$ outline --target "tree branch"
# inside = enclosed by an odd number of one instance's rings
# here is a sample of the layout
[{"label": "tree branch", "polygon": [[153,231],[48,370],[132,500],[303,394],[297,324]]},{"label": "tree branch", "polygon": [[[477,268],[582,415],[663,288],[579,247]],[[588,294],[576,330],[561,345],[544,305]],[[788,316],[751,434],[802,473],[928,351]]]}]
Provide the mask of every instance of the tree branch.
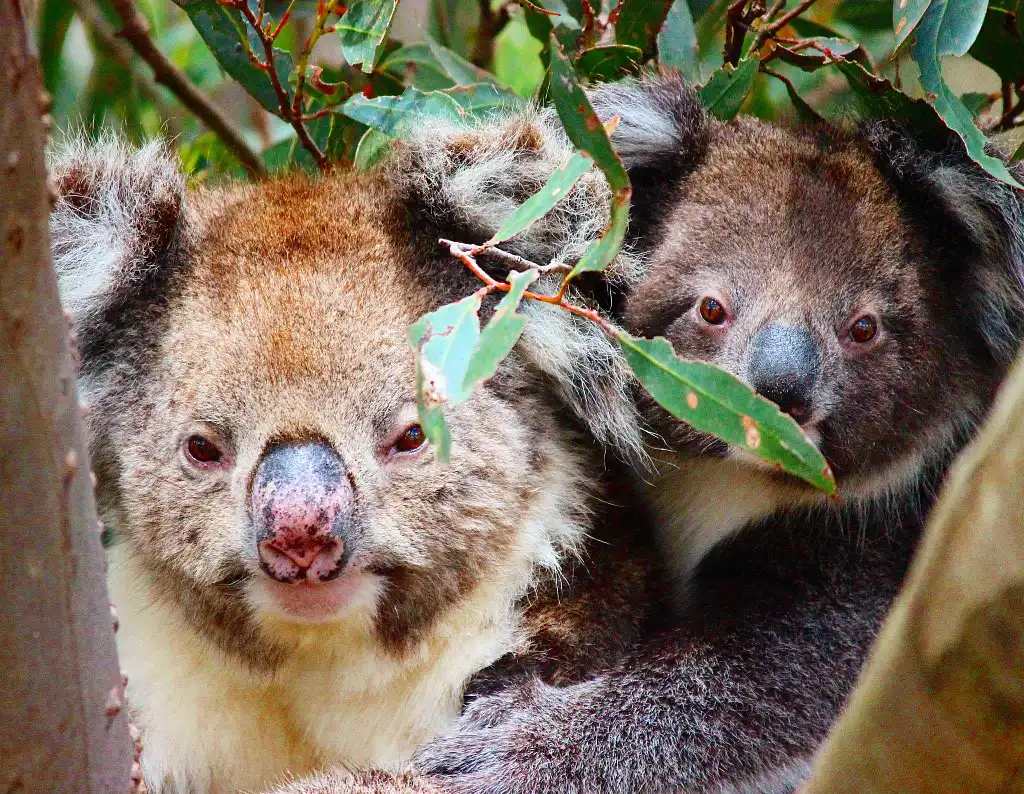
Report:
[{"label": "tree branch", "polygon": [[155,45],[150,37],[148,22],[137,9],[132,0],[109,0],[125,25],[119,33],[152,69],[155,80],[173,93],[179,101],[213,132],[217,135],[251,175],[257,176],[265,173],[265,167],[261,159],[247,144],[239,131],[189,80]]}]

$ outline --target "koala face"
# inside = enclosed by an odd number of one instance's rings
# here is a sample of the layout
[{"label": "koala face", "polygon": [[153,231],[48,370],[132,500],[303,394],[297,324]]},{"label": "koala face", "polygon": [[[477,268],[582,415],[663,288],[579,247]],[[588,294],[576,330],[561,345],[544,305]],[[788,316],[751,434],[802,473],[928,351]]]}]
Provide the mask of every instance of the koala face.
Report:
[{"label": "koala face", "polygon": [[[497,583],[515,598],[539,567],[557,565],[559,550],[574,543],[581,471],[588,466],[568,441],[574,434],[541,398],[535,375],[515,359],[471,399],[446,411],[453,438],[451,465],[440,464],[417,421],[414,358],[405,331],[422,313],[470,292],[477,284],[455,267],[447,280],[426,275],[436,247],[417,249],[410,218],[383,178],[339,174],[315,183],[298,177],[233,190],[192,193],[174,222],[180,227],[176,243],[145,266],[170,270],[156,284],[128,277],[122,261],[107,278],[107,292],[82,296],[79,323],[85,354],[84,378],[93,399],[94,452],[112,522],[149,569],[163,596],[182,605],[192,621],[259,666],[297,626],[313,623],[365,625],[385,646],[400,650],[415,643],[446,610],[483,583]],[[63,181],[88,182],[90,176],[72,172]],[[102,211],[102,202],[79,201],[80,207]]]},{"label": "koala face", "polygon": [[[625,323],[647,335],[666,335],[679,355],[719,364],[794,417],[819,446],[840,479],[867,480],[903,466],[918,467],[923,450],[948,442],[960,415],[977,410],[992,388],[992,378],[982,370],[988,356],[965,320],[966,310],[957,304],[957,276],[946,274],[948,260],[904,214],[895,194],[863,149],[851,142],[824,149],[819,141],[749,122],[714,146],[705,164],[686,179],[662,220],[648,276],[626,300]],[[702,454],[727,455],[725,447],[679,424],[658,422],[670,439]]]}]

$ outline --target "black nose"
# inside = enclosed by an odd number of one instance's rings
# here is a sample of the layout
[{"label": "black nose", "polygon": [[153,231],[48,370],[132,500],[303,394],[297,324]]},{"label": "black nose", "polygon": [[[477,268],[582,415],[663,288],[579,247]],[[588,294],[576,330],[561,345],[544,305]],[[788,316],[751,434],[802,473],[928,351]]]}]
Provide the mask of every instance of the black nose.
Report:
[{"label": "black nose", "polygon": [[250,508],[260,566],[272,578],[284,583],[326,581],[339,576],[352,552],[352,518],[354,507],[354,493],[342,460],[328,445],[319,442],[277,444],[265,452],[255,471],[250,499]]},{"label": "black nose", "polygon": [[760,330],[751,341],[748,353],[747,371],[751,386],[762,396],[776,403],[780,408],[799,422],[805,421],[811,416],[814,390],[818,380],[821,361],[817,346],[809,330],[802,328],[775,324],[771,324]]}]

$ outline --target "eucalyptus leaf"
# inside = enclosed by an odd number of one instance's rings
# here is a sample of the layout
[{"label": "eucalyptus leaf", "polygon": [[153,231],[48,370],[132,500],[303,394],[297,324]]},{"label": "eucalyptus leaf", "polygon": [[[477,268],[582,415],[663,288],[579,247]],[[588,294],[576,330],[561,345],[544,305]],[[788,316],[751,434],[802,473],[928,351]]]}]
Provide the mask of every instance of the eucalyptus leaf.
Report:
[{"label": "eucalyptus leaf", "polygon": [[916,27],[931,4],[931,0],[893,0],[892,7],[892,22],[897,46],[902,44]]},{"label": "eucalyptus leaf", "polygon": [[643,54],[640,49],[626,45],[607,45],[590,48],[582,52],[576,61],[575,68],[588,79],[597,80],[612,81],[628,74],[634,74],[638,72],[642,64]]},{"label": "eucalyptus leaf", "polygon": [[399,76],[409,85],[425,92],[449,88],[455,85],[455,81],[450,78],[426,44],[416,44],[400,48],[382,58],[377,69]]},{"label": "eucalyptus leaf", "polygon": [[635,47],[646,53],[654,52],[656,39],[664,24],[672,4],[672,0],[623,0],[615,30],[616,43]]},{"label": "eucalyptus leaf", "polygon": [[911,54],[921,69],[920,81],[936,110],[951,130],[961,137],[970,156],[994,177],[1016,187],[1021,187],[1002,161],[986,153],[987,138],[975,125],[971,112],[952,92],[943,80],[941,68],[941,55],[965,53],[974,40],[984,15],[984,1],[978,10],[978,0],[967,0],[951,3],[946,0],[933,0],[919,24]]},{"label": "eucalyptus leaf", "polygon": [[352,65],[362,65],[362,70],[367,73],[372,72],[376,64],[377,58],[394,16],[397,0],[356,0],[347,10],[335,26],[341,40],[342,52],[347,62]]},{"label": "eucalyptus leaf", "polygon": [[663,67],[677,68],[684,78],[692,82],[700,79],[700,66],[696,31],[688,0],[675,0],[671,7],[657,36],[657,45],[659,64]]},{"label": "eucalyptus leaf", "polygon": [[371,127],[364,132],[357,146],[354,157],[354,164],[357,170],[364,171],[370,170],[386,156],[394,139]]},{"label": "eucalyptus leaf", "polygon": [[1016,82],[1024,77],[1024,38],[1014,23],[1017,14],[991,6],[986,13],[984,23],[970,50],[970,55],[996,72],[1003,81]]},{"label": "eucalyptus leaf", "polygon": [[732,120],[739,112],[756,79],[759,67],[759,61],[756,55],[743,58],[735,68],[727,64],[714,73],[706,85],[700,89],[700,97],[707,110],[720,120],[727,121]]},{"label": "eucalyptus leaf", "polygon": [[815,445],[805,436],[796,422],[773,403],[759,396],[735,376],[709,363],[681,359],[676,355],[668,341],[662,337],[645,340],[620,331],[616,337],[629,365],[642,385],[659,404],[677,418],[736,447],[747,451],[808,482],[828,494],[835,493],[836,483],[827,463]]},{"label": "eucalyptus leaf", "polygon": [[410,125],[431,118],[440,118],[458,122],[463,121],[467,113],[449,96],[440,92],[422,92],[414,88],[409,88],[400,96],[388,96],[367,98],[359,94],[350,97],[339,109],[341,113],[389,136],[401,138]]},{"label": "eucalyptus leaf", "polygon": [[480,83],[471,85],[453,87],[439,92],[453,100],[467,114],[475,116],[484,116],[491,112],[517,108],[523,106],[523,100],[515,92],[492,83]]},{"label": "eucalyptus leaf", "polygon": [[[224,70],[232,77],[267,110],[276,115],[280,115],[280,103],[267,71],[257,66],[250,58],[247,49],[262,63],[267,57],[255,33],[237,9],[226,6],[215,0],[195,0],[182,5],[197,30]],[[292,57],[286,52],[273,48],[273,62],[281,87],[289,101],[291,97],[289,78],[293,69]]]},{"label": "eucalyptus leaf", "polygon": [[465,86],[483,83],[497,83],[496,78],[484,69],[478,67],[455,52],[440,45],[428,37],[428,46],[435,59],[445,72],[456,85]]},{"label": "eucalyptus leaf", "polygon": [[511,352],[524,330],[527,320],[516,311],[526,290],[539,276],[538,270],[530,269],[522,272],[511,272],[507,279],[511,287],[497,306],[494,313],[482,330],[465,375],[463,385],[465,391],[470,392],[480,383],[494,376],[500,364]]},{"label": "eucalyptus leaf", "polygon": [[577,153],[551,175],[541,190],[529,197],[502,225],[492,237],[483,245],[488,246],[497,245],[528,229],[568,195],[576,183],[593,165],[593,159]]}]

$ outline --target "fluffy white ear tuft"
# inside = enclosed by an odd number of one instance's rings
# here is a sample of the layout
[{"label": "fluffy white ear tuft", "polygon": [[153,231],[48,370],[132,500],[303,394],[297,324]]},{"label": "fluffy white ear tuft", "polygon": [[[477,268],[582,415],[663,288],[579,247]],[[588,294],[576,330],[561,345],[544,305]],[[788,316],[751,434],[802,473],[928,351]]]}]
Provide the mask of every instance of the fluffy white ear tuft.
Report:
[{"label": "fluffy white ear tuft", "polygon": [[184,207],[185,181],[175,159],[161,140],[133,150],[112,134],[95,142],[73,136],[51,151],[50,167],[58,197],[51,219],[52,252],[63,304],[77,321],[108,306],[115,294],[143,278],[172,240]]}]

